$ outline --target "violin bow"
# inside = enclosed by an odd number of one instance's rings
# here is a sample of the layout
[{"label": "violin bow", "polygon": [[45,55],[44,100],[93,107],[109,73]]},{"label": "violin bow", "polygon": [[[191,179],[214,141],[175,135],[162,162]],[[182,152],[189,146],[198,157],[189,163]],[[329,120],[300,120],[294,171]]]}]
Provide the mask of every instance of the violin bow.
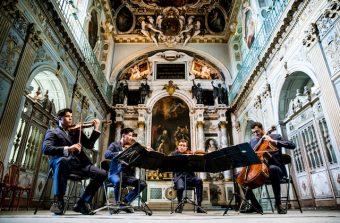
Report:
[{"label": "violin bow", "polygon": [[79,132],[79,136],[78,143],[81,144],[81,140],[82,126],[83,119],[82,115],[83,107],[85,102],[86,96],[84,96],[83,95],[81,104],[80,119],[80,123]]}]

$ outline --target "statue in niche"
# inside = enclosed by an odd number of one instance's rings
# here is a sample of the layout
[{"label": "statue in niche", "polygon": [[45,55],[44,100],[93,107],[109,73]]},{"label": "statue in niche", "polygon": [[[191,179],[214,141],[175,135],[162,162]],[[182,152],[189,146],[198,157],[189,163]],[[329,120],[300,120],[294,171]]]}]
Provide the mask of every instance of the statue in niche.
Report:
[{"label": "statue in niche", "polygon": [[197,104],[203,104],[203,90],[200,83],[197,84],[197,86],[194,82],[194,81],[193,79],[192,94],[192,98],[196,98],[197,102]]},{"label": "statue in niche", "polygon": [[145,85],[143,82],[139,88],[140,96],[140,98],[139,103],[142,104],[146,103],[145,102],[146,95],[147,96],[149,96],[150,88],[150,87],[147,83],[146,81]]},{"label": "statue in niche", "polygon": [[214,86],[213,80],[211,83],[212,83],[213,89],[213,96],[215,101],[217,98],[217,103],[220,104],[227,104],[227,90],[224,88],[223,88],[221,83],[218,84],[218,87]]},{"label": "statue in niche", "polygon": [[125,97],[129,96],[128,95],[128,85],[126,81],[125,83],[125,85],[122,81],[117,89],[117,95],[118,93],[117,103],[119,104],[123,104],[124,102]]}]

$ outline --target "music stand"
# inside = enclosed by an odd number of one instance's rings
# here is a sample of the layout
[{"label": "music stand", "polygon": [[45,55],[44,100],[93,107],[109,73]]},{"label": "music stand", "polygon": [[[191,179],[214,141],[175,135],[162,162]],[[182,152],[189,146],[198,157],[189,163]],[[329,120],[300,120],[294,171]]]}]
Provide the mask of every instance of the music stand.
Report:
[{"label": "music stand", "polygon": [[125,150],[120,154],[117,157],[118,160],[126,165],[132,166],[141,168],[140,169],[139,173],[138,190],[138,194],[135,199],[138,198],[138,204],[137,209],[138,209],[146,213],[146,215],[152,216],[152,211],[141,196],[140,193],[140,185],[141,175],[142,169],[156,170],[160,167],[164,160],[164,154],[153,151],[151,151],[145,150],[147,149],[138,143],[136,141],[135,143]]},{"label": "music stand", "polygon": [[[222,149],[222,150],[231,162],[227,162],[230,164],[230,169],[233,170],[236,168],[256,164],[260,164],[261,162],[251,147],[249,143],[244,143],[237,145]],[[250,206],[254,208],[257,212],[263,215],[263,213],[261,212],[251,204],[238,193],[236,191],[236,185],[237,185],[235,176],[233,173],[233,179],[234,191],[232,197],[229,202],[223,214],[223,215],[227,214],[228,211],[234,198],[238,197],[242,201],[238,210],[238,213],[243,203],[245,203]]]},{"label": "music stand", "polygon": [[154,213],[152,211],[146,203],[145,201],[140,194],[141,190],[140,192],[140,185],[142,168],[140,168],[139,173],[138,189],[137,192],[138,190],[138,195],[136,196],[134,200],[138,198],[138,204],[136,208],[137,209],[142,211],[145,212],[146,215],[150,216]]}]

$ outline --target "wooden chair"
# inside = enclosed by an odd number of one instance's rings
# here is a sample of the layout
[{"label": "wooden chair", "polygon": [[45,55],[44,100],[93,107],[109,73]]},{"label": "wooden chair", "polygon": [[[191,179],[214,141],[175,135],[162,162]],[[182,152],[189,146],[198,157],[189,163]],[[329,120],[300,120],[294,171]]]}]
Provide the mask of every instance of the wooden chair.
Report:
[{"label": "wooden chair", "polygon": [[26,209],[28,212],[28,208],[31,200],[31,194],[32,190],[31,185],[28,178],[27,179],[26,183],[28,184],[22,185],[18,185],[18,189],[19,189],[17,202],[16,209],[17,210],[19,209],[20,201],[23,194],[25,193],[27,194],[26,201]]},{"label": "wooden chair", "polygon": [[4,183],[3,185],[1,202],[0,207],[0,211],[2,207],[8,194],[11,192],[11,194],[9,206],[9,211],[13,206],[16,195],[16,191],[20,191],[19,182],[19,173],[20,171],[18,165],[14,164],[12,164],[9,168],[8,172],[5,177]]},{"label": "wooden chair", "polygon": [[2,161],[0,161],[0,196],[1,194],[0,199],[1,202],[2,198],[2,193],[3,195],[2,191],[4,186],[3,178],[4,170],[4,166]]}]

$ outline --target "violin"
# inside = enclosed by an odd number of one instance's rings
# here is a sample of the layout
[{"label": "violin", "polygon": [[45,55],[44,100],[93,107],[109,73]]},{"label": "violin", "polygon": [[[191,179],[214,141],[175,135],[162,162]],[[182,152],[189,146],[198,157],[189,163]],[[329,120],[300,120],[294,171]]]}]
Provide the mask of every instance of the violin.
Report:
[{"label": "violin", "polygon": [[194,153],[194,155],[202,156],[206,154],[207,152],[204,151],[206,150],[196,150]]},{"label": "violin", "polygon": [[193,155],[193,152],[192,151],[188,149],[189,150],[187,150],[181,154],[185,155]]},{"label": "violin", "polygon": [[[81,129],[86,128],[90,128],[94,126],[94,122],[92,121],[88,121],[90,122],[85,122],[81,124],[79,124],[71,125],[68,129],[69,132],[76,132],[80,130]],[[101,123],[106,124],[110,124],[113,122],[110,120],[101,120]]]}]

